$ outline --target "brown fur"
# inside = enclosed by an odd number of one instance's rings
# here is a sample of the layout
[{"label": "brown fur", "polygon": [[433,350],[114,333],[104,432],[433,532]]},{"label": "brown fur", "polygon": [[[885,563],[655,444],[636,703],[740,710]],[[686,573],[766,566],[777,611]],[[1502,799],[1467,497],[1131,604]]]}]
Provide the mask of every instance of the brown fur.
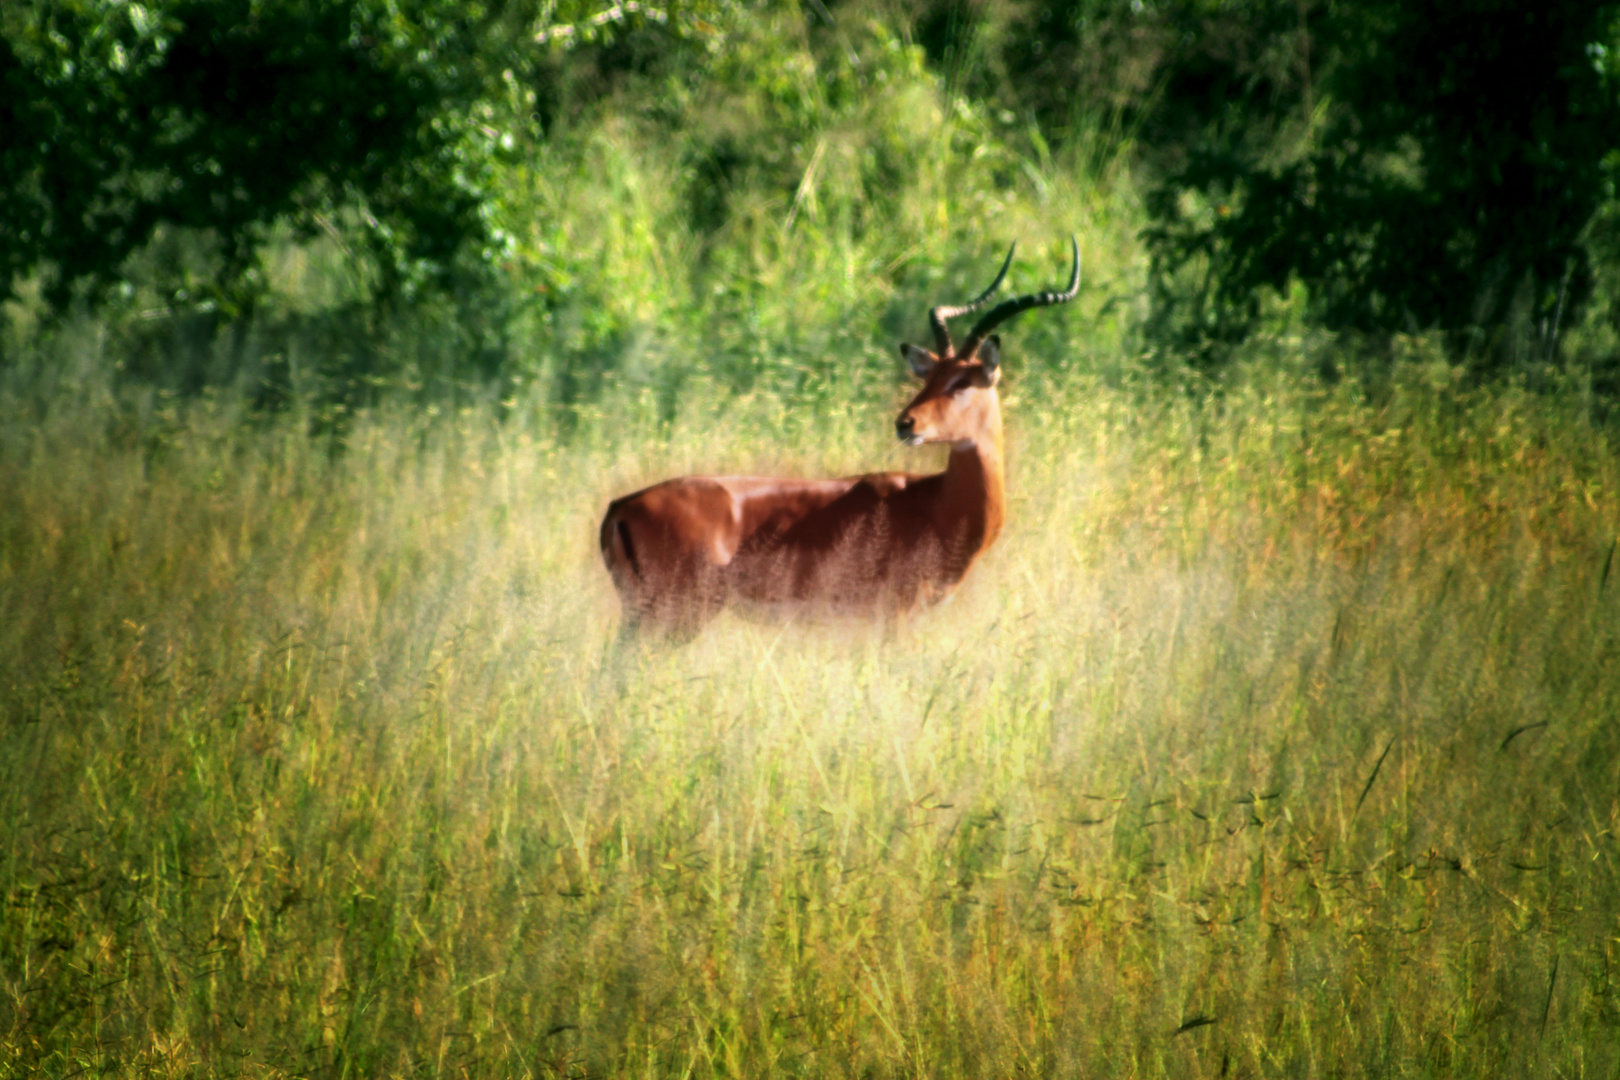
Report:
[{"label": "brown fur", "polygon": [[612,502],[600,530],[602,554],[631,624],[647,623],[676,636],[687,637],[728,603],[771,612],[810,608],[869,615],[898,613],[940,599],[954,587],[1002,529],[1005,504],[1001,419],[995,389],[996,374],[975,360],[935,362],[922,389],[897,422],[911,421],[916,439],[954,444],[945,472],[931,475],[880,473],[830,480],[698,476],[672,479]]}]

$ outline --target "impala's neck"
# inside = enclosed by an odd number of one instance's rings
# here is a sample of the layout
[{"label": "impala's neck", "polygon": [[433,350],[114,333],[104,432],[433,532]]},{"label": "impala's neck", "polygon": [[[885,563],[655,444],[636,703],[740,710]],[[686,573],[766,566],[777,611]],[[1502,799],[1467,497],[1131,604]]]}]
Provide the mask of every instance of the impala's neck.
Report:
[{"label": "impala's neck", "polygon": [[1001,530],[1005,516],[1005,480],[1003,460],[1003,431],[999,410],[993,402],[980,436],[952,444],[945,475],[942,533],[964,535],[968,563],[995,540]]}]

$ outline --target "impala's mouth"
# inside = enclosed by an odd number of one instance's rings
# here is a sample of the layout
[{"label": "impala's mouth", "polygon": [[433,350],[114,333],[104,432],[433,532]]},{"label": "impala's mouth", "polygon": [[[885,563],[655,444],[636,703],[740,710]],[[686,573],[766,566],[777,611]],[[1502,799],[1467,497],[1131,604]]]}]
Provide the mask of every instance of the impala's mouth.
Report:
[{"label": "impala's mouth", "polygon": [[903,441],[910,446],[919,446],[924,444],[925,440],[923,436],[919,434],[913,434],[909,436],[903,437]]}]

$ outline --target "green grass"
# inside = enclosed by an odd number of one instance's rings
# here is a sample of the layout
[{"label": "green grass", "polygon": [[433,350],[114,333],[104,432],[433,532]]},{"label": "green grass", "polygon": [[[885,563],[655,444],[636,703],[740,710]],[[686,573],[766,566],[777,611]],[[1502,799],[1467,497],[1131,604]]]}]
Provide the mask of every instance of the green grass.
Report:
[{"label": "green grass", "polygon": [[0,813],[0,1071],[21,1075],[622,1076],[1613,1076],[1620,1065],[1620,558],[1620,461],[1566,398],[1464,391],[1419,356],[1378,403],[1265,370],[1202,403],[1008,366],[1009,529],[952,602],[893,628],[718,621],[687,648],[613,652],[617,611],[593,538],[606,499],[659,476],[697,468],[835,473],[926,462],[887,436],[899,379],[869,376],[812,401],[691,390],[668,421],[653,389],[605,398],[561,439],[546,411],[361,414],[339,454],[304,434],[303,417],[243,417],[226,403],[64,393],[48,410],[11,401],[0,452]]}]

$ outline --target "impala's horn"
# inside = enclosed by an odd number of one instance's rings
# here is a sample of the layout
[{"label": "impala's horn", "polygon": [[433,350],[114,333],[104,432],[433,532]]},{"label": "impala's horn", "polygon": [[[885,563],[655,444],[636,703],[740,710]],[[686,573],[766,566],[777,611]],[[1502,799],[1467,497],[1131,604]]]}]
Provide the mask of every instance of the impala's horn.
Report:
[{"label": "impala's horn", "polygon": [[959,355],[962,359],[969,359],[997,326],[1011,317],[1031,308],[1059,304],[1073,300],[1078,293],[1081,273],[1081,264],[1077,238],[1071,234],[1073,264],[1070,280],[1065,290],[1061,292],[1044,292],[1025,295],[1007,300],[994,307],[974,325],[963,345]]},{"label": "impala's horn", "polygon": [[1016,240],[1011,246],[1002,266],[994,281],[976,299],[963,306],[937,306],[929,310],[928,317],[934,334],[936,354],[940,359],[945,359],[951,352],[952,344],[946,320],[976,311],[984,306],[1001,285],[1006,276],[1016,248]]}]

